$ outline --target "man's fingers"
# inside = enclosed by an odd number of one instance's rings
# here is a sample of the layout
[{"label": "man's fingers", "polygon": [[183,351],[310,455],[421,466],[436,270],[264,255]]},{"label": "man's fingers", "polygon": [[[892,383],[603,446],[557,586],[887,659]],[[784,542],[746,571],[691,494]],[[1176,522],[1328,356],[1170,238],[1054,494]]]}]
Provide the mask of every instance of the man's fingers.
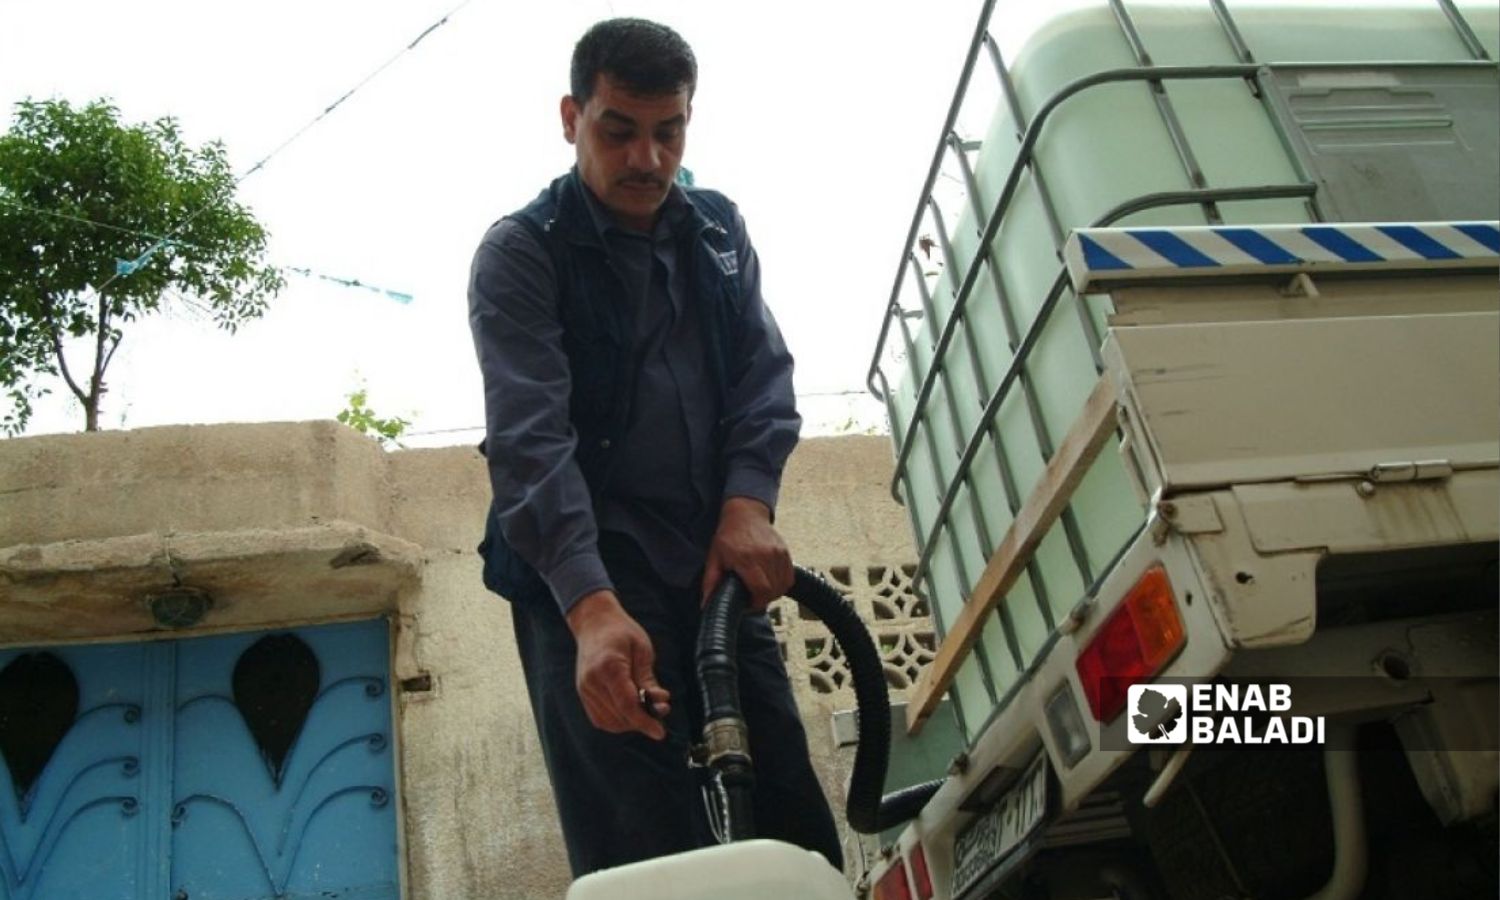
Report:
[{"label": "man's fingers", "polygon": [[771,598],[771,582],[763,567],[756,566],[737,571],[749,592],[751,608],[757,610],[764,608]]},{"label": "man's fingers", "polygon": [[613,697],[612,683],[622,680],[628,681],[629,673],[626,666],[616,665],[602,668],[586,673],[579,679],[578,690],[582,703],[591,723],[598,728],[613,734],[629,730],[628,724],[622,715]]},{"label": "man's fingers", "polygon": [[600,730],[611,733],[618,733],[628,730],[608,699],[595,694],[589,694],[582,697],[583,705],[591,724]]},{"label": "man's fingers", "polygon": [[632,703],[630,719],[634,722],[649,723],[649,728],[635,727],[649,737],[659,740],[665,737],[665,731],[658,720],[664,716],[656,713],[658,705],[665,706],[671,694],[658,684],[654,671],[654,649],[648,640],[635,644],[632,648],[631,670]]},{"label": "man's fingers", "polygon": [[656,686],[654,672],[654,651],[649,636],[621,606],[613,592],[602,591],[581,599],[567,615],[568,624],[577,641],[576,690],[589,720],[596,728],[613,733],[636,731],[658,740],[665,738],[665,729],[652,713],[659,706],[667,710],[668,696],[654,697],[650,709],[641,700],[637,688]]},{"label": "man's fingers", "polygon": [[647,687],[638,688],[638,697],[640,704],[650,715],[659,720],[665,719],[671,712],[670,697],[670,692],[658,685]]},{"label": "man's fingers", "polygon": [[654,740],[662,740],[665,736],[665,730],[661,723],[655,718],[641,705],[638,690],[632,681],[615,681],[610,683],[610,689],[608,701],[624,726],[618,731],[637,731]]},{"label": "man's fingers", "polygon": [[791,588],[793,579],[790,554],[784,542],[771,523],[772,509],[763,501],[741,495],[725,498],[705,569],[714,581],[726,570],[733,570],[742,578],[751,595],[751,609],[759,611]]},{"label": "man's fingers", "polygon": [[764,565],[735,570],[740,574],[751,594],[751,609],[757,611],[763,610],[772,602],[788,593],[794,583],[794,574],[789,558],[777,558]]},{"label": "man's fingers", "polygon": [[651,708],[640,703],[641,692],[632,688],[629,682],[612,681],[607,685],[591,685],[581,692],[581,699],[591,724],[603,731],[617,734],[637,731],[657,741],[665,737],[665,730],[659,720],[670,712],[669,693],[660,687],[644,689]]},{"label": "man's fingers", "polygon": [[769,590],[763,606],[768,604],[783,596],[786,596],[793,586],[794,578],[789,567],[785,573],[779,573],[772,578]]},{"label": "man's fingers", "polygon": [[705,606],[713,591],[717,588],[719,582],[723,576],[723,571],[718,561],[717,554],[711,553],[705,563],[705,568],[701,588],[700,604]]}]

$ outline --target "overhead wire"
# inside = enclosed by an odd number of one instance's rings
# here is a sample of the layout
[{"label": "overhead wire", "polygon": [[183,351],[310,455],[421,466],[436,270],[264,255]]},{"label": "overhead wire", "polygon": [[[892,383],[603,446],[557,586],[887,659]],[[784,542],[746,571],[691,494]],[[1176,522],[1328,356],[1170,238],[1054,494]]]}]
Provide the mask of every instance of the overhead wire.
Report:
[{"label": "overhead wire", "polygon": [[[305,267],[286,265],[281,267],[285,270],[308,278],[322,280],[348,287],[362,289],[381,294],[404,305],[412,303],[414,297],[409,293],[386,288],[364,282],[357,278],[347,278],[331,275]],[[28,205],[5,197],[0,197],[1,204],[33,213],[127,234],[157,239],[162,236],[138,229],[127,228],[98,220]],[[190,247],[194,246],[174,241],[179,246]]]},{"label": "overhead wire", "polygon": [[[448,22],[450,18],[474,1],[462,0],[458,4],[428,26],[409,43],[386,60],[247,170],[235,179],[232,186],[237,187],[251,175],[263,169],[269,162],[320,122],[403,56],[414,49],[433,32]],[[210,207],[206,203],[183,219],[133,260],[118,260],[116,271],[94,290],[99,295],[118,278],[129,275],[148,262],[153,255],[167,245],[173,237]]]},{"label": "overhead wire", "polygon": [[360,289],[380,294],[403,305],[409,305],[414,299],[412,295],[408,293],[385,288],[363,282],[357,278],[345,278],[314,271],[306,268],[287,266],[286,270],[305,277],[333,283],[344,287]]},{"label": "overhead wire", "polygon": [[870,391],[863,389],[846,389],[840,390],[798,392],[794,395],[798,398],[829,397],[854,396],[868,396]]},{"label": "overhead wire", "polygon": [[[474,425],[405,432],[404,436],[416,437],[456,433],[485,431],[486,425]],[[799,399],[853,396],[869,396],[869,391],[862,389],[799,392],[794,395]]]},{"label": "overhead wire", "polygon": [[137,229],[128,228],[84,217],[28,205],[0,195],[0,203],[9,206],[37,214],[70,221],[131,235],[150,238],[154,240],[161,240],[163,236]]},{"label": "overhead wire", "polygon": [[470,4],[474,0],[464,0],[425,29],[412,41],[385,61],[275,148],[236,180],[236,186],[251,175],[263,168],[273,158],[349,99],[367,84],[382,73],[402,56],[411,51],[435,30],[448,22],[449,18]]}]

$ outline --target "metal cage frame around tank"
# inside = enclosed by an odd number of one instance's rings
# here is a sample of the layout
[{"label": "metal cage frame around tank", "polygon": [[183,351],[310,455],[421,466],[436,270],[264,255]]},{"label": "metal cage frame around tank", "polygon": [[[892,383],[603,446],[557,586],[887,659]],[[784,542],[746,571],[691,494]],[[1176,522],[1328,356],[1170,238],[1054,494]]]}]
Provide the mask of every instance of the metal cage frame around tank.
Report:
[{"label": "metal cage frame around tank", "polygon": [[[1139,195],[1116,205],[1090,223],[1090,227],[1107,227],[1134,213],[1170,206],[1199,205],[1210,224],[1223,223],[1218,204],[1269,199],[1302,199],[1313,222],[1325,220],[1318,201],[1318,188],[1295,151],[1269,84],[1277,67],[1318,70],[1498,68],[1452,0],[1435,0],[1472,60],[1257,63],[1224,0],[1207,0],[1239,64],[1162,66],[1153,62],[1124,0],[1106,0],[1138,65],[1101,71],[1068,83],[1045,100],[1030,119],[1025,116],[1009,70],[989,27],[997,0],[985,0],[908,232],[867,378],[870,393],[885,403],[896,451],[891,494],[907,507],[919,554],[913,584],[932,586],[930,566],[940,536],[954,527],[951,512],[963,488],[975,496],[971,470],[988,434],[1008,506],[1013,517],[1024,502],[998,432],[997,413],[1019,384],[1044,463],[1053,459],[1055,445],[1026,369],[1029,356],[1065,295],[1070,295],[1097,371],[1102,373],[1101,334],[1063,264],[1028,328],[1020,334],[1014,306],[1000,275],[993,244],[1023,178],[1029,171],[1059,260],[1067,236],[1034,151],[1048,119],[1070,98],[1103,84],[1145,82],[1190,188]],[[1210,188],[1165,86],[1168,81],[1242,80],[1257,99],[1280,140],[1298,182]],[[982,49],[993,65],[1019,140],[1015,161],[991,210],[982,208],[976,177],[966,154],[978,144],[964,141],[954,130]],[[938,244],[949,273],[961,271],[933,191],[947,153],[956,157],[979,227],[979,243],[939,330],[937,310],[915,253],[924,213],[931,210]],[[962,329],[974,382],[987,397],[975,428],[965,435],[945,364],[980,275],[988,267],[1012,357],[997,385],[987,384],[972,328]],[[936,387],[943,386],[954,440],[964,451],[946,468],[936,452],[928,454],[933,482],[944,488],[933,522],[921,523],[910,497],[913,438],[922,427],[931,427],[929,402]],[[997,608],[1006,645],[1018,672],[1026,673],[1056,639],[1057,627],[1034,555],[1025,566],[1049,638],[1031,663],[1024,659],[1007,603]],[[912,383],[919,385],[905,421],[898,417],[882,360],[894,329],[899,332]],[[1080,577],[1092,594],[1113,561],[1102,567],[1088,557],[1070,501],[1059,518]],[[925,373],[918,369],[916,340],[901,301],[903,281],[914,273],[932,361]],[[979,502],[969,504],[973,528],[988,556],[998,545]],[[973,647],[991,702],[1000,705],[987,651],[982,642]],[[956,574],[967,603],[976,583],[955,546]],[[947,624],[933,615],[941,639]],[[955,701],[961,727],[965,715]],[[1024,683],[1024,673],[1007,695]]]}]

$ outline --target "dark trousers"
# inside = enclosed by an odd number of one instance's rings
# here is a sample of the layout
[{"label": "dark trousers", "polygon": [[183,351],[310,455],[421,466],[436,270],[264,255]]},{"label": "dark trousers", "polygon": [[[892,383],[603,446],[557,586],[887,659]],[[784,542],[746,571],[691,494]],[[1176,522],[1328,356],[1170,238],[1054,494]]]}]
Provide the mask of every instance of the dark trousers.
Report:
[{"label": "dark trousers", "polygon": [[[659,580],[631,542],[608,535],[601,537],[601,551],[623,606],[650,635],[655,649],[657,679],[671,694],[671,713],[665,723],[667,738],[657,742],[639,734],[611,735],[592,726],[575,687],[576,644],[561,614],[552,602],[512,604],[515,634],[574,878],[601,869],[715,844],[701,791],[704,774],[687,766],[689,745],[701,738],[702,710],[693,661],[700,607],[697,590],[668,587]],[[756,836],[783,840],[822,853],[835,867],[842,868],[841,848],[830,810],[810,762],[806,737],[771,625],[764,615],[746,616],[737,645],[742,712],[749,730],[756,784],[754,808]]]}]

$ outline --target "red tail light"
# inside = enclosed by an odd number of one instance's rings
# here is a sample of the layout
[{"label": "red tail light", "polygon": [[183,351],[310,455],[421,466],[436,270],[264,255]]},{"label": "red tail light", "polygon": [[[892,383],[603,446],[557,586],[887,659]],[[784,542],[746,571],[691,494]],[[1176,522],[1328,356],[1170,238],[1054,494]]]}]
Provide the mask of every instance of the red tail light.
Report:
[{"label": "red tail light", "polygon": [[1156,565],[1149,569],[1134,586],[1121,604],[1104,623],[1077,658],[1076,668],[1093,716],[1100,722],[1110,721],[1125,708],[1128,686],[1151,679],[1175,656],[1185,642],[1185,631],[1176,607],[1171,585],[1162,566]]},{"label": "red tail light", "polygon": [[912,878],[915,886],[916,900],[930,900],[934,893],[923,846],[919,841],[913,848],[909,856]]},{"label": "red tail light", "polygon": [[881,877],[875,885],[873,893],[873,900],[913,900],[907,878],[907,870],[904,862],[900,857],[896,857],[891,867]]}]

